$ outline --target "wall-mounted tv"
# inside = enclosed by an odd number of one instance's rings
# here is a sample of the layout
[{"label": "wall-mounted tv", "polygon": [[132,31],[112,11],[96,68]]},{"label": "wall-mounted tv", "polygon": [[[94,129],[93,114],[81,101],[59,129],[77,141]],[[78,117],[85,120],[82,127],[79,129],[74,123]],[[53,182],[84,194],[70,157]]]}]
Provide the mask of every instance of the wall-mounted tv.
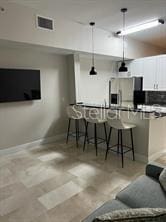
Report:
[{"label": "wall-mounted tv", "polygon": [[41,99],[40,77],[40,70],[17,69],[12,69],[0,68],[0,102],[14,102],[18,101],[35,100]]}]

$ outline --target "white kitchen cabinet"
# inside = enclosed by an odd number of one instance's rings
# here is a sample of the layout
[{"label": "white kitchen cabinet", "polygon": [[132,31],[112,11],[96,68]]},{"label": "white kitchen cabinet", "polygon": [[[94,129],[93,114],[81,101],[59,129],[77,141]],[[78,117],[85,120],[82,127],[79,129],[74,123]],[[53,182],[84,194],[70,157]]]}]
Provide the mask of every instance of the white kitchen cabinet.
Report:
[{"label": "white kitchen cabinet", "polygon": [[126,73],[119,73],[118,77],[130,77],[128,76],[135,77],[139,76],[138,77],[142,76],[143,78],[143,90],[150,91],[166,91],[166,55],[158,55],[160,56],[156,56],[141,58],[131,61],[130,61],[126,64],[128,67],[128,72]]},{"label": "white kitchen cabinet", "polygon": [[157,81],[156,77],[157,65],[157,58],[155,57],[148,57],[143,59],[143,90],[157,90]]},{"label": "white kitchen cabinet", "polygon": [[143,90],[150,91],[166,91],[166,55],[161,55],[157,56],[149,57],[133,60],[131,63],[131,76],[143,76]]},{"label": "white kitchen cabinet", "polygon": [[157,90],[162,91],[166,91],[166,55],[160,55],[162,56],[158,56],[157,59],[157,67],[156,76]]},{"label": "white kitchen cabinet", "polygon": [[135,59],[137,60],[133,60],[130,65],[130,68],[131,76],[135,77],[139,76],[137,77],[143,76],[143,59]]}]

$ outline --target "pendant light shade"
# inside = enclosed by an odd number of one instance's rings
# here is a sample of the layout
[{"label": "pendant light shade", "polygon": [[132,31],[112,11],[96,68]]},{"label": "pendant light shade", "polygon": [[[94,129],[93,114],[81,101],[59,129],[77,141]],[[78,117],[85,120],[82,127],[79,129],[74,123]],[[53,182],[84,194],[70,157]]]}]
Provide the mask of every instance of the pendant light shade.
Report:
[{"label": "pendant light shade", "polygon": [[[125,42],[125,36],[123,36],[123,60],[119,69],[119,72],[127,72],[128,70],[127,66],[126,68],[125,59],[125,44],[124,46]],[[121,11],[123,14],[123,31],[125,31],[125,13],[127,12],[127,8],[122,8]]]},{"label": "pendant light shade", "polygon": [[89,73],[91,75],[97,75],[97,71],[95,70],[94,57],[94,30],[95,22],[90,22],[92,23],[89,23],[92,28],[92,65],[91,69]]},{"label": "pendant light shade", "polygon": [[122,62],[121,65],[120,69],[119,67],[119,72],[127,72],[128,71],[128,67],[127,69],[125,62]]},{"label": "pendant light shade", "polygon": [[92,66],[90,71],[90,75],[97,75],[97,71],[96,71],[94,66]]}]

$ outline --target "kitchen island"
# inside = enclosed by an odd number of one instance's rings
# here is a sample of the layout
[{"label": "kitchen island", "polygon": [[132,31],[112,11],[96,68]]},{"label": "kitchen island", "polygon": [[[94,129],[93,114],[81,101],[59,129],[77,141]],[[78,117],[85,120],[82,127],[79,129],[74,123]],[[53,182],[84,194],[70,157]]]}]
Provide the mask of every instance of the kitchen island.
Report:
[{"label": "kitchen island", "polygon": [[[108,111],[118,112],[118,113],[124,122],[128,122],[137,126],[134,130],[133,129],[136,161],[137,160],[148,163],[146,162],[152,161],[159,157],[162,153],[166,152],[166,139],[165,135],[166,131],[166,111],[164,108],[145,106],[141,108],[136,109],[128,107],[120,107],[110,106],[112,107],[89,104],[77,104],[87,109],[100,109],[104,110],[106,116]],[[124,142],[126,145],[130,145],[130,136],[129,132],[124,132]],[[117,131],[113,130],[111,143],[114,144],[117,142]],[[99,130],[99,133],[102,134],[102,130]],[[130,157],[130,153],[125,155]]]}]

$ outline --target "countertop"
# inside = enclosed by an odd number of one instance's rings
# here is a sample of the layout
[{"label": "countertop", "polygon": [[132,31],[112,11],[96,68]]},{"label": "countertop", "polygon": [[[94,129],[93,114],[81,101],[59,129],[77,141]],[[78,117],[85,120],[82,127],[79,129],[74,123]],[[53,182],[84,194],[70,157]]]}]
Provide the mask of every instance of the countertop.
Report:
[{"label": "countertop", "polygon": [[82,106],[88,108],[94,108],[107,109],[123,111],[136,112],[140,112],[150,114],[155,114],[153,115],[157,118],[166,116],[166,107],[162,106],[152,106],[146,105],[140,106],[139,105],[137,109],[129,107],[121,106],[110,106],[110,107],[106,105],[107,106],[96,104],[80,103],[76,104],[70,104],[73,105],[77,105]]}]

